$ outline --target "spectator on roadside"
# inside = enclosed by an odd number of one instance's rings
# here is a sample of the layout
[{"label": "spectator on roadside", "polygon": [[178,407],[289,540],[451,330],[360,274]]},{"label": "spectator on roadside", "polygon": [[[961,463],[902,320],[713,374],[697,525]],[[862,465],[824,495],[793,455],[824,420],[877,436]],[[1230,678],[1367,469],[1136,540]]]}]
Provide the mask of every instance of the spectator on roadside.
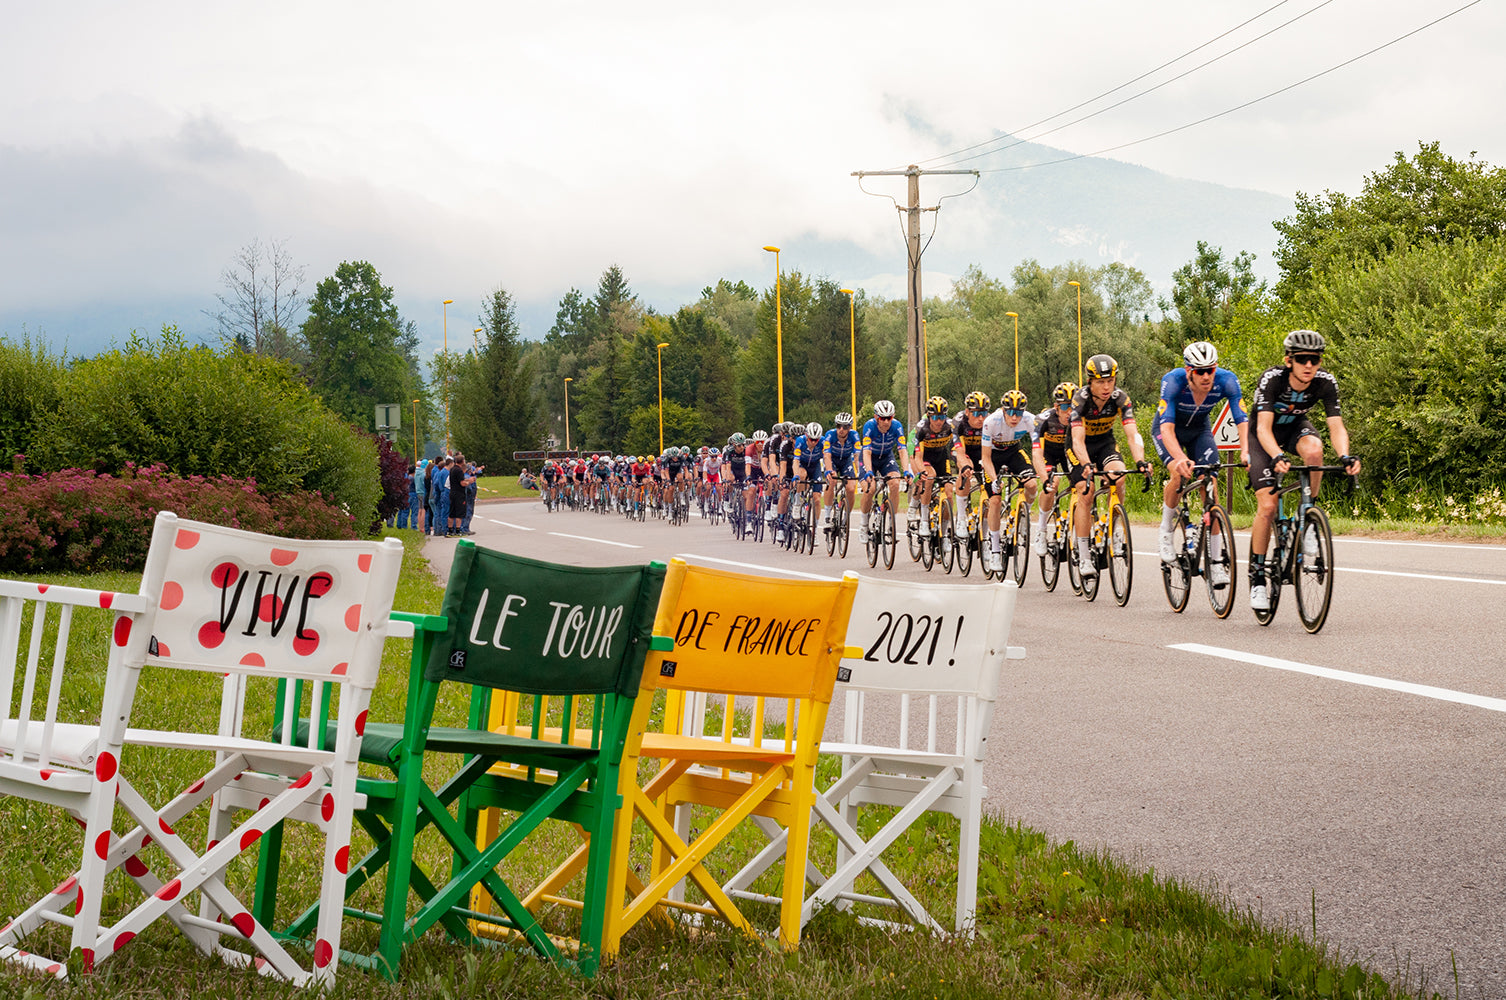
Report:
[{"label": "spectator on roadside", "polygon": [[412,504],[414,475],[415,469],[414,464],[408,463],[405,474],[405,483],[407,494],[404,498],[404,505],[396,511],[395,527],[399,529],[405,529],[409,526],[410,511]]},{"label": "spectator on roadside", "polygon": [[453,459],[446,455],[445,458],[437,460],[437,466],[434,476],[434,535],[448,537],[450,533],[448,529],[450,501],[449,479]]},{"label": "spectator on roadside", "polygon": [[410,522],[413,530],[424,531],[424,522],[422,514],[422,503],[424,495],[424,488],[423,477],[426,470],[427,462],[421,461],[412,469],[409,481],[409,493],[408,502],[410,510]]},{"label": "spectator on roadside", "polygon": [[458,536],[463,533],[462,526],[465,516],[468,481],[467,461],[462,454],[457,453],[450,468],[449,484],[451,497],[449,513],[449,535]]},{"label": "spectator on roadside", "polygon": [[481,474],[484,470],[484,466],[479,466],[472,462],[467,462],[466,504],[461,526],[462,533],[468,535],[475,533],[470,529],[478,492],[478,482]]}]

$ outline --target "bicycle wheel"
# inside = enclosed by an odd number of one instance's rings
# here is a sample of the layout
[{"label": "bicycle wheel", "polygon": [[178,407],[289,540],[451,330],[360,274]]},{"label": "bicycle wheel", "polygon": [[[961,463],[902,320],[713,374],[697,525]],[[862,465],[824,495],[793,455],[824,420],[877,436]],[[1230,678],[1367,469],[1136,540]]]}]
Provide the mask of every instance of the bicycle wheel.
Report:
[{"label": "bicycle wheel", "polygon": [[1127,603],[1131,592],[1134,556],[1132,546],[1130,526],[1126,510],[1116,502],[1111,506],[1109,532],[1107,541],[1108,557],[1108,568],[1116,601],[1120,607]]},{"label": "bicycle wheel", "polygon": [[869,567],[876,567],[878,563],[883,540],[883,526],[886,518],[887,510],[882,501],[875,499],[868,520],[869,526],[865,539]]},{"label": "bicycle wheel", "polygon": [[1180,515],[1172,531],[1177,554],[1175,560],[1170,563],[1161,563],[1164,588],[1169,605],[1174,612],[1181,613],[1188,603],[1191,583],[1189,562],[1191,557],[1186,550],[1185,533],[1186,521]]},{"label": "bicycle wheel", "polygon": [[[1090,603],[1096,599],[1103,574],[1106,570],[1106,566],[1098,563],[1106,563],[1105,559],[1100,558],[1103,554],[1102,547],[1089,541],[1089,555],[1094,561],[1097,572],[1091,576],[1082,575],[1079,569],[1079,575],[1081,582],[1081,593]],[[1089,529],[1096,533],[1107,534],[1107,526],[1102,522],[1098,522]],[[1074,545],[1071,559],[1076,564],[1077,559]]]},{"label": "bicycle wheel", "polygon": [[951,573],[955,557],[955,548],[952,527],[951,502],[944,500],[941,506],[939,523],[937,529],[937,542],[939,549],[937,559],[942,565],[947,574]]},{"label": "bicycle wheel", "polygon": [[1042,582],[1049,593],[1054,590],[1059,580],[1061,563],[1060,550],[1057,539],[1059,533],[1060,515],[1058,510],[1054,508],[1049,513],[1047,523],[1043,534],[1047,552],[1040,558]]},{"label": "bicycle wheel", "polygon": [[1014,512],[1012,522],[1008,547],[1013,559],[1012,577],[1018,588],[1023,586],[1028,577],[1029,561],[1029,507],[1022,501]]},{"label": "bicycle wheel", "polygon": [[[1210,507],[1208,529],[1203,532],[1201,546],[1204,553],[1204,572],[1208,585],[1208,595],[1211,608],[1219,619],[1227,618],[1233,608],[1236,591],[1238,569],[1231,523],[1227,514],[1221,506]],[[1214,587],[1210,573],[1215,565],[1222,567],[1227,575],[1227,585],[1220,587]],[[1221,554],[1216,560],[1211,554],[1214,537],[1221,537]]]},{"label": "bicycle wheel", "polygon": [[850,538],[850,507],[844,499],[834,516],[836,523],[836,533],[838,557],[843,559],[847,556]]},{"label": "bicycle wheel", "polygon": [[1264,611],[1254,610],[1254,615],[1260,626],[1268,625],[1274,618],[1278,606],[1283,574],[1283,567],[1287,557],[1282,521],[1278,521],[1273,527],[1270,548],[1267,555],[1265,583],[1270,606]]},{"label": "bicycle wheel", "polygon": [[907,500],[906,511],[906,531],[907,543],[912,561],[920,561],[922,548],[925,544],[918,531],[919,517],[925,516],[925,512],[916,510],[912,505],[916,499],[914,494],[910,493]]},{"label": "bicycle wheel", "polygon": [[835,554],[837,546],[837,538],[836,529],[840,504],[838,498],[834,496],[833,500],[835,506],[827,512],[829,520],[824,529],[826,537],[826,550],[829,558]]},{"label": "bicycle wheel", "polygon": [[1310,633],[1317,633],[1323,627],[1330,607],[1334,568],[1331,530],[1325,511],[1311,506],[1304,514],[1301,533],[1295,553],[1295,585],[1299,615],[1306,630]]},{"label": "bicycle wheel", "polygon": [[886,514],[885,529],[883,533],[883,538],[885,550],[885,569],[892,569],[894,562],[898,539],[897,532],[897,512],[891,505]]},{"label": "bicycle wheel", "polygon": [[922,565],[927,571],[931,570],[935,562],[936,548],[936,531],[935,502],[933,497],[932,503],[927,505],[922,514],[926,524],[931,529],[930,533],[919,537],[920,554],[919,558]]},{"label": "bicycle wheel", "polygon": [[974,552],[974,546],[973,533],[968,529],[966,519],[959,522],[953,518],[952,522],[954,560],[959,571],[964,577],[969,575],[972,567]]}]

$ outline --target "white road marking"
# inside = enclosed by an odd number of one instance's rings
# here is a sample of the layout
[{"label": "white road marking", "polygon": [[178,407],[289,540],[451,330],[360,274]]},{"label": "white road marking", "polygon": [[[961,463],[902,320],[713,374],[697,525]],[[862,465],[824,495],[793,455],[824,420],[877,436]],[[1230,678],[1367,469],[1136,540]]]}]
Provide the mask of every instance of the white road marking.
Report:
[{"label": "white road marking", "polygon": [[1506,699],[1496,698],[1358,673],[1322,667],[1246,652],[1194,643],[1172,644],[1169,648],[1243,662],[1330,679],[1467,705],[1499,712],[1506,712]]},{"label": "white road marking", "polygon": [[755,571],[775,573],[794,576],[823,581],[835,581],[838,577],[801,572],[778,567],[755,564],[687,553],[680,553],[677,557],[690,561],[696,561],[722,564]]},{"label": "white road marking", "polygon": [[536,530],[536,529],[491,518],[487,518],[492,523],[497,524],[512,528],[519,530],[530,531]]},{"label": "white road marking", "polygon": [[590,537],[558,532],[549,532],[550,535],[568,538],[613,546],[635,549],[642,548],[642,546],[614,541],[601,539]]},{"label": "white road marking", "polygon": [[[1487,579],[1412,572],[1369,569],[1339,565],[1333,568],[1336,572],[1391,576],[1416,579],[1433,580],[1449,582],[1468,583],[1506,586],[1506,579]],[[1134,554],[1139,557],[1152,558],[1159,562],[1159,552],[1135,550]]]},{"label": "white road marking", "polygon": [[[1479,550],[1484,549],[1506,553],[1506,548],[1488,543],[1476,543],[1460,542],[1454,543],[1420,542],[1356,537],[1335,534],[1333,543],[1392,546]],[[1250,533],[1247,529],[1233,532],[1235,537],[1248,539]]]}]

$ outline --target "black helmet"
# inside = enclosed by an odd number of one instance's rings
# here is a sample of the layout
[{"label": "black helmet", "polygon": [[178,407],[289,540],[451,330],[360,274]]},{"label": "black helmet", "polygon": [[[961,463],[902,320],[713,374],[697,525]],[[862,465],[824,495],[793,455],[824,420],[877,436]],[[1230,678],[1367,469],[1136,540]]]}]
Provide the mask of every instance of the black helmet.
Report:
[{"label": "black helmet", "polygon": [[1118,368],[1116,360],[1107,354],[1098,354],[1090,357],[1085,364],[1085,374],[1087,379],[1102,378],[1116,378]]}]

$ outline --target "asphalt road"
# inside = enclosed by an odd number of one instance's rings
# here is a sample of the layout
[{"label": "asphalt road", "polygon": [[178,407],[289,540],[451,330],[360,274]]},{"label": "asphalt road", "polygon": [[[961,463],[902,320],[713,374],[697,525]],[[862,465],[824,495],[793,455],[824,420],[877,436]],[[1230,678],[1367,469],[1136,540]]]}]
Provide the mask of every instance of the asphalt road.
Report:
[{"label": "asphalt road", "polygon": [[[990,742],[988,808],[1057,837],[1108,849],[1128,861],[1212,889],[1274,923],[1308,929],[1316,892],[1318,933],[1345,955],[1393,978],[1425,972],[1429,986],[1453,996],[1453,953],[1462,997],[1506,997],[1506,661],[1506,546],[1336,538],[1334,608],[1318,636],[1302,630],[1290,590],[1267,628],[1253,621],[1243,575],[1233,616],[1217,621],[1197,588],[1183,614],[1171,613],[1162,590],[1153,525],[1136,526],[1135,587],[1127,607],[1115,606],[1106,579],[1095,604],[1073,595],[1064,576],[1055,593],[1045,593],[1035,562],[1019,598],[1010,644],[1027,647],[1027,659],[1012,662]],[[599,564],[680,557],[726,568],[808,574],[873,573],[855,540],[845,562],[739,541],[694,517],[683,527],[568,511],[551,514],[531,501],[481,504],[474,525],[477,543],[564,563]],[[902,542],[893,572],[904,579],[945,579],[909,560]],[[425,548],[443,580],[454,541],[435,538]]]}]

